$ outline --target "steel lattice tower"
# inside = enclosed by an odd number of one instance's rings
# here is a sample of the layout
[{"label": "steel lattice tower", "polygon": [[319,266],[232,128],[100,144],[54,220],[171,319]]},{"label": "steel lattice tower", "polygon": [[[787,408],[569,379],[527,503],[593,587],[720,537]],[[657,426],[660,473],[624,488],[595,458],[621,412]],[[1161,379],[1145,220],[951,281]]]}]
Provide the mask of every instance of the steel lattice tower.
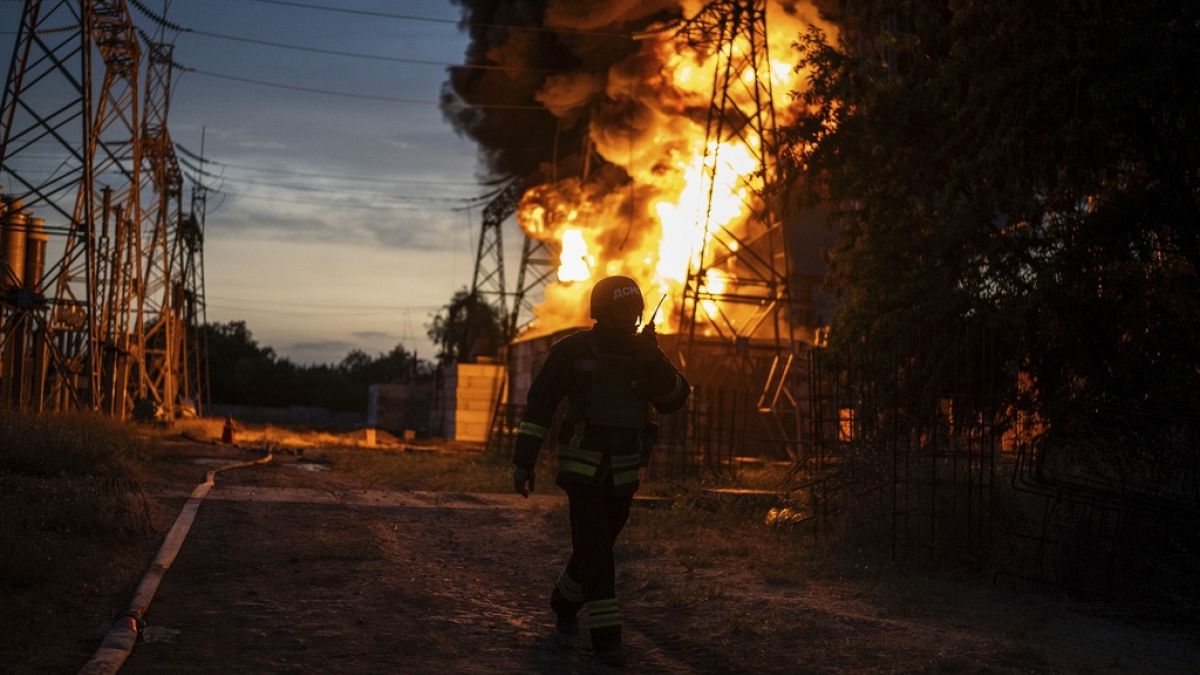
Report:
[{"label": "steel lattice tower", "polygon": [[[775,111],[767,35],[766,0],[715,0],[678,28],[676,39],[705,54],[716,55],[712,94],[706,120],[704,168],[708,197],[701,223],[710,236],[691,260],[681,302],[680,331],[689,368],[699,385],[731,369],[740,377],[755,377],[763,384],[756,408],[767,416],[780,439],[795,439],[799,428],[799,410],[791,388],[797,356],[789,286],[790,264],[782,224]],[[724,159],[721,153],[733,146],[743,147],[754,156],[755,171],[741,176],[738,184],[750,217],[733,227],[719,226],[711,220],[713,198]],[[724,368],[696,368],[694,362],[698,345],[713,337],[725,345],[721,360]]]},{"label": "steel lattice tower", "polygon": [[495,297],[499,301],[492,304],[499,309],[504,322],[504,341],[512,341],[529,321],[533,308],[532,298],[543,287],[558,268],[557,258],[546,243],[524,236],[516,284],[513,292],[506,292],[502,246],[502,224],[515,214],[526,188],[525,182],[519,178],[512,181],[485,206],[472,288],[472,293]]},{"label": "steel lattice tower", "polygon": [[484,208],[471,289],[471,296],[484,299],[497,310],[504,329],[503,340],[507,342],[512,337],[503,252],[503,237],[502,224],[514,213],[525,187],[520,180],[514,180],[494,195]]},{"label": "steel lattice tower", "polygon": [[141,360],[142,366],[137,388],[139,398],[156,405],[165,419],[174,419],[179,383],[185,361],[184,327],[179,323],[184,304],[183,243],[179,236],[182,207],[182,175],[167,124],[173,68],[172,45],[161,42],[150,42],[144,95],[145,115],[142,131],[144,173],[151,187],[144,211],[143,244],[145,251],[144,293],[140,310]]},{"label": "steel lattice tower", "polygon": [[[140,277],[139,249],[128,229],[140,223],[140,157],[138,82],[141,53],[133,23],[123,0],[58,1],[26,0],[0,107],[3,129],[0,139],[0,178],[13,200],[10,212],[25,209],[46,219],[43,233],[56,236],[57,262],[22,283],[20,297],[7,296],[3,333],[6,370],[1,374],[9,400],[26,407],[104,409],[124,415],[122,394],[113,388],[127,376],[131,352],[130,321],[135,314]],[[48,172],[26,165],[45,152],[50,144],[63,156],[60,164]],[[9,331],[22,325],[23,338]]]}]

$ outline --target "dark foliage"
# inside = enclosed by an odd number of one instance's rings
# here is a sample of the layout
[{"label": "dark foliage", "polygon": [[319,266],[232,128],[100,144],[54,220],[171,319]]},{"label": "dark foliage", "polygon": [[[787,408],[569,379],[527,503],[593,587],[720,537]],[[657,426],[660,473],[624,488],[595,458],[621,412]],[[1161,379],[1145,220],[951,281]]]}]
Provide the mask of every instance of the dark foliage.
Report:
[{"label": "dark foliage", "polygon": [[[1200,404],[1200,228],[1200,81],[1192,64],[1200,63],[1200,5],[1159,0],[1138,3],[1065,1],[997,3],[970,0],[963,2],[865,2],[850,4],[842,36],[832,43],[816,30],[802,38],[812,89],[803,97],[814,113],[789,130],[794,167],[813,177],[812,197],[836,204],[840,241],[831,258],[832,280],[845,301],[832,332],[833,347],[852,351],[872,336],[912,347],[911,357],[929,365],[932,378],[953,376],[938,369],[941,327],[981,326],[993,336],[1010,387],[1005,396],[1034,409],[1050,430],[1083,424],[1098,400],[1140,410],[1167,410],[1193,416]],[[1017,391],[1018,372],[1032,384]]]},{"label": "dark foliage", "polygon": [[397,344],[389,353],[371,356],[360,350],[353,350],[338,364],[298,365],[277,356],[272,348],[258,345],[243,320],[228,323],[208,324],[202,328],[209,350],[212,400],[219,403],[270,406],[311,406],[337,410],[366,410],[369,384],[418,381],[429,377],[430,366]]},{"label": "dark foliage", "polygon": [[495,356],[503,341],[504,329],[502,317],[496,308],[465,289],[456,292],[451,300],[429,324],[427,334],[440,348],[438,359],[440,365],[462,361],[470,362],[481,356]]}]

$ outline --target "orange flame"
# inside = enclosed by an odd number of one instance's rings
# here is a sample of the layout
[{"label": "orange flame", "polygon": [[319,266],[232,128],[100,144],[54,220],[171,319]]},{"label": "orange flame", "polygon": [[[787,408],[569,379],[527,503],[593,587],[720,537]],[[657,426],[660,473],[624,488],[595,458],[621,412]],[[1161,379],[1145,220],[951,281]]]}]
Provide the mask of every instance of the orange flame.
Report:
[{"label": "orange flame", "polygon": [[[604,92],[611,101],[635,111],[608,127],[594,117],[589,131],[596,151],[612,164],[623,167],[634,185],[616,188],[585,184],[576,177],[528,190],[518,212],[518,222],[529,236],[552,243],[560,253],[557,283],[550,283],[531,330],[536,334],[586,324],[588,282],[609,274],[626,274],[638,280],[650,306],[666,293],[658,324],[665,333],[677,329],[682,291],[690,271],[700,271],[698,321],[716,321],[740,310],[703,296],[734,291],[738,282],[729,270],[715,267],[714,256],[737,257],[739,234],[764,178],[760,138],[750,137],[705,145],[703,114],[709,103],[719,55],[681,51],[669,35],[645,41],[627,68],[618,63],[610,70]],[[799,61],[795,38],[814,22],[832,36],[837,30],[822,20],[812,6],[789,2],[787,12],[779,0],[768,0],[768,26],[772,57],[755,71],[749,67],[737,76],[745,83],[769,79],[773,89],[777,124],[787,124],[797,113],[790,93],[804,82],[792,65]],[[736,85],[729,90],[739,104],[750,104],[753,88]],[[649,60],[659,64],[656,72],[640,66]],[[748,45],[734,44],[729,49],[746,50]],[[691,16],[696,8],[687,6],[684,14]]]}]

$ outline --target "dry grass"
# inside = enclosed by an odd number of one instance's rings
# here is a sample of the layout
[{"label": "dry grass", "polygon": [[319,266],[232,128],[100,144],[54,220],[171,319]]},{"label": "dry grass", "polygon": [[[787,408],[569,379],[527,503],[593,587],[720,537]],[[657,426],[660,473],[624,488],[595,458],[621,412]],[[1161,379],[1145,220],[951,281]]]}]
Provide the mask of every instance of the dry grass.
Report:
[{"label": "dry grass", "polygon": [[327,463],[334,472],[345,474],[364,487],[383,489],[494,493],[512,491],[510,459],[493,453],[448,450],[411,452],[392,450],[333,448],[324,447],[314,451],[305,451],[304,459]]},{"label": "dry grass", "polygon": [[[127,426],[93,415],[32,416],[0,408],[0,548],[0,592],[7,598],[0,605],[0,620],[7,638],[0,650],[0,661],[8,666],[57,669],[78,667],[78,663],[54,663],[49,654],[62,655],[62,635],[97,636],[107,625],[118,600],[112,593],[128,594],[129,588],[113,588],[113,579],[129,584],[154,548],[153,506],[141,491],[142,464],[151,453],[142,437]],[[96,645],[71,642],[81,659]]]},{"label": "dry grass", "polygon": [[[234,421],[234,439],[237,444],[246,446],[269,445],[290,448],[388,448],[397,449],[404,447],[385,431],[377,433],[378,443],[374,446],[368,446],[365,431],[337,433],[282,427],[266,424],[244,424]],[[172,431],[194,440],[202,442],[220,442],[225,420],[218,418],[196,418],[174,422]]]},{"label": "dry grass", "polygon": [[819,554],[792,533],[769,529],[764,523],[760,508],[735,504],[714,504],[696,496],[680,495],[668,508],[636,509],[618,543],[618,554],[625,559],[670,557],[681,562],[686,568],[698,570],[723,567],[733,564],[758,573],[768,584],[801,585],[819,568],[829,568],[828,556]]}]

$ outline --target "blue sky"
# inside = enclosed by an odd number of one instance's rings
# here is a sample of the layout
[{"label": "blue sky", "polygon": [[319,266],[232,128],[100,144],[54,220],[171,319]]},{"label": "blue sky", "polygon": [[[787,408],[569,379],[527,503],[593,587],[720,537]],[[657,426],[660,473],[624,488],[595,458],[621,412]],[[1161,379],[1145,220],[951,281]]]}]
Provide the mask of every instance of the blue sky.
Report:
[{"label": "blue sky", "polygon": [[[204,147],[222,192],[211,198],[205,247],[210,321],[246,320],[258,340],[297,362],[335,362],[356,346],[374,354],[400,343],[428,358],[434,354],[423,328],[436,307],[446,302],[456,288],[470,284],[480,209],[458,210],[458,201],[487,191],[476,184],[477,155],[474,143],[455,134],[435,105],[366,100],[285,90],[186,72],[175,81],[169,124],[174,140],[198,153],[204,128]],[[311,10],[250,0],[169,0],[168,19],[193,30],[327,49],[461,64],[468,38],[455,25]],[[436,101],[445,77],[445,67],[365,60],[246,44],[193,34],[178,34],[174,59],[184,66],[237,77],[382,97]],[[446,0],[349,0],[319,4],[456,21],[459,11]],[[9,32],[17,25],[22,4],[0,0],[0,24]],[[0,34],[0,56],[7,65],[14,36]],[[519,257],[519,240],[510,222],[508,259]],[[136,22],[150,32],[154,25],[130,5]],[[146,6],[161,12],[164,0],[144,0]]]}]

